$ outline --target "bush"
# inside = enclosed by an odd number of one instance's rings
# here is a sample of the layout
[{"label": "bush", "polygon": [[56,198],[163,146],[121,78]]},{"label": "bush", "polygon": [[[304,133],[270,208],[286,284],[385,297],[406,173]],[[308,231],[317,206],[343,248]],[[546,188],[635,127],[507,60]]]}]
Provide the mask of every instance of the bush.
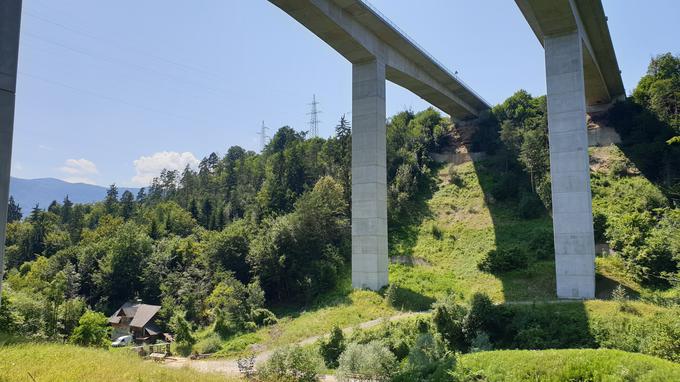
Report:
[{"label": "bush", "polygon": [[552,229],[539,228],[532,231],[528,247],[533,252],[536,259],[541,260],[546,260],[553,259],[554,251],[554,238]]},{"label": "bush", "polygon": [[442,337],[450,351],[462,351],[466,350],[468,346],[463,329],[464,325],[464,321],[467,311],[465,307],[456,303],[453,297],[449,296],[442,301],[435,304],[432,320],[437,333]]},{"label": "bush", "polygon": [[606,238],[605,233],[607,229],[607,216],[605,213],[598,211],[593,211],[593,219],[594,237],[596,243],[601,243],[605,242]]},{"label": "bush", "polygon": [[450,381],[449,372],[455,368],[455,359],[452,353],[447,351],[443,342],[431,334],[429,333],[419,335],[409,353],[403,372],[394,378],[394,381],[429,381],[433,382],[437,381]]},{"label": "bush", "polygon": [[327,368],[338,368],[338,360],[340,356],[346,348],[344,336],[342,331],[336,324],[333,328],[327,341],[321,341],[319,347],[319,351]]},{"label": "bush", "polygon": [[501,248],[490,251],[478,264],[478,268],[483,271],[491,273],[497,273],[510,271],[519,269],[523,269],[527,267],[529,263],[529,259],[526,253],[517,246],[513,246],[508,248]]},{"label": "bush", "polygon": [[269,326],[277,324],[278,320],[275,314],[267,309],[260,308],[254,310],[252,314],[253,320],[257,326],[261,327],[262,326]]},{"label": "bush", "polygon": [[358,344],[354,343],[349,345],[339,358],[339,365],[337,373],[338,379],[340,381],[369,380],[367,381],[389,381],[397,370],[397,361],[393,353],[379,341],[374,341],[367,344]]},{"label": "bush", "polygon": [[258,366],[258,375],[260,381],[267,382],[316,382],[319,378],[319,372],[322,366],[321,360],[316,353],[298,346],[291,346],[275,350],[269,359],[262,365]]},{"label": "bush", "polygon": [[496,199],[500,201],[510,199],[516,197],[518,191],[516,177],[509,174],[503,174],[498,181],[499,182],[494,183],[491,189],[491,195]]},{"label": "bush", "polygon": [[212,334],[200,340],[194,345],[193,350],[195,353],[202,354],[210,354],[218,352],[221,348],[221,339],[217,333],[212,333]]},{"label": "bush", "polygon": [[545,212],[545,208],[543,204],[539,198],[533,193],[527,192],[523,193],[518,205],[518,213],[521,218],[528,219],[536,218],[541,216]]},{"label": "bush", "polygon": [[80,317],[78,326],[74,330],[70,338],[72,343],[84,346],[103,347],[108,347],[109,342],[108,332],[109,334],[108,320],[101,312],[87,311]]},{"label": "bush", "polygon": [[449,182],[451,184],[453,184],[459,187],[463,187],[465,183],[463,177],[462,177],[457,173],[455,165],[451,164],[448,168]]},{"label": "bush", "polygon": [[396,309],[414,311],[422,311],[430,309],[431,305],[434,301],[430,298],[417,293],[409,289],[403,288],[395,284],[390,284],[385,292],[385,299],[388,304]]}]

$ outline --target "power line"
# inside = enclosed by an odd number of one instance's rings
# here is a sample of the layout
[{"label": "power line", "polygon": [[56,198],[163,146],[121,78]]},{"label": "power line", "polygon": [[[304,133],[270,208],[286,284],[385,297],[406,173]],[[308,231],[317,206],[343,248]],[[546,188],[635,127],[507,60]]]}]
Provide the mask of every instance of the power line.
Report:
[{"label": "power line", "polygon": [[99,55],[55,41],[43,37],[30,32],[24,32],[22,35],[71,51],[75,53],[90,57],[91,58],[108,62],[117,65],[124,64],[139,69],[164,76],[173,80],[177,80],[185,82],[193,86],[199,86],[204,89],[213,93],[218,96],[228,96],[222,89],[211,87],[191,81],[181,77],[176,76],[166,73],[141,65],[123,60],[113,57],[103,55]]},{"label": "power line", "polygon": [[183,69],[193,71],[211,76],[217,78],[223,78],[219,75],[201,68],[196,67],[173,60],[136,48],[126,45],[114,40],[97,36],[93,34],[52,20],[36,14],[27,10],[25,14],[40,21],[51,24],[58,27],[76,34],[98,41],[104,41],[117,46],[121,48],[136,52],[136,53],[145,55],[154,59],[183,68]]},{"label": "power line", "polygon": [[79,92],[100,98],[106,100],[122,104],[143,110],[176,118],[187,120],[194,122],[209,124],[209,121],[196,119],[195,118],[173,113],[168,112],[161,110],[152,108],[134,103],[121,99],[77,87],[61,82],[52,80],[36,75],[20,71],[18,73],[21,75],[54,85],[66,88],[74,91]]}]

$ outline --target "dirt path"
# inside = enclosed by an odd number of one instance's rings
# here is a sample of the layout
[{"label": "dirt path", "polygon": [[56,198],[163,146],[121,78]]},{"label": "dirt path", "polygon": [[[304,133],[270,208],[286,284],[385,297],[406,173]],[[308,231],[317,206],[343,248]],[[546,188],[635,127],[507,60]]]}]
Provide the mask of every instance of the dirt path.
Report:
[{"label": "dirt path", "polygon": [[[200,372],[207,372],[234,375],[238,375],[239,371],[238,364],[236,359],[217,359],[191,360],[187,358],[179,357],[172,357],[165,360],[164,366],[175,368],[189,367]],[[366,329],[374,327],[386,321],[395,321],[414,316],[427,314],[429,312],[404,312],[388,317],[380,318],[365,322],[359,324],[351,327],[343,328],[343,334],[348,335],[357,328],[362,329]],[[268,349],[258,352],[255,356],[255,363],[257,364],[268,360],[272,354],[274,349]],[[303,346],[312,344],[326,335],[325,334],[306,338],[296,343],[298,345]],[[326,376],[324,381],[333,381],[336,379],[331,376]],[[264,349],[264,345],[259,345],[260,349]]]},{"label": "dirt path", "polygon": [[[200,372],[211,373],[217,373],[231,375],[240,375],[237,359],[215,359],[193,360],[181,357],[172,357],[165,360],[164,366],[175,368],[189,367]],[[428,314],[431,312],[404,312],[388,317],[384,317],[361,323],[351,327],[347,327],[343,329],[343,334],[348,335],[357,328],[362,329],[366,329],[374,327],[386,321],[395,321],[414,316]],[[501,304],[508,305],[518,305],[543,304],[547,303],[552,304],[573,303],[575,300],[546,300],[542,301],[508,301]],[[267,349],[265,345],[260,344],[255,346],[259,350],[255,355],[255,364],[261,363],[269,359],[275,349]],[[326,335],[325,334],[306,338],[296,343],[298,345],[303,346],[312,344]],[[325,376],[323,381],[335,381],[334,376]]]}]

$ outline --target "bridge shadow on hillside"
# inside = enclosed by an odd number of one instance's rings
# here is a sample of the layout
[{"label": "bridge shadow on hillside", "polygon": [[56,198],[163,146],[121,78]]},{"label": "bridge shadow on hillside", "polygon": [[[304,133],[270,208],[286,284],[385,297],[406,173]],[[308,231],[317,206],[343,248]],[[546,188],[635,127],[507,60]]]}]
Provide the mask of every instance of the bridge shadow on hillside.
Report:
[{"label": "bridge shadow on hillside", "polygon": [[[590,329],[588,314],[584,301],[569,301],[557,300],[556,290],[552,219],[544,209],[540,215],[530,219],[520,217],[519,207],[522,188],[530,188],[529,180],[518,179],[521,173],[517,171],[509,172],[512,168],[502,155],[494,155],[472,163],[484,196],[484,201],[491,216],[497,252],[520,258],[517,269],[506,271],[491,271],[501,282],[506,303],[497,307],[500,312],[492,320],[489,336],[496,349],[541,349],[586,348],[597,347]],[[518,190],[517,194],[497,201],[494,190],[503,175],[513,177]]]},{"label": "bridge shadow on hillside", "polygon": [[[552,235],[552,222],[547,210],[540,211],[540,215],[529,219],[520,217],[519,208],[521,194],[529,190],[529,179],[522,179],[523,174],[501,153],[472,162],[483,194],[485,204],[491,216],[496,246],[495,253],[487,254],[490,264],[490,272],[502,282],[505,301],[519,301],[552,300],[556,299],[556,291],[553,242]],[[493,196],[499,194],[497,188],[504,177],[511,177],[513,184],[509,187],[515,190],[501,200]],[[509,261],[512,265],[497,264]],[[502,268],[516,268],[508,271]]]}]

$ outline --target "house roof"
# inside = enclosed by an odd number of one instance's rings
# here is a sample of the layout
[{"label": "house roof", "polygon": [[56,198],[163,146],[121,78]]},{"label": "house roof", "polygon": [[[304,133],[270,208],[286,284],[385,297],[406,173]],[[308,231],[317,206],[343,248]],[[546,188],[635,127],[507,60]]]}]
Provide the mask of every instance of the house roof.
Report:
[{"label": "house roof", "polygon": [[162,307],[153,305],[139,304],[136,311],[135,315],[130,324],[131,327],[141,328],[151,321],[155,315],[160,309]]},{"label": "house roof", "polygon": [[160,310],[160,306],[141,304],[134,304],[126,301],[112,316],[109,317],[108,322],[113,324],[120,323],[122,317],[132,317],[132,320],[129,326],[141,328],[151,321],[155,315]]},{"label": "house roof", "polygon": [[163,332],[162,331],[155,323],[151,322],[148,323],[148,324],[144,326],[144,328],[148,334],[148,335],[152,336],[161,334]]}]

